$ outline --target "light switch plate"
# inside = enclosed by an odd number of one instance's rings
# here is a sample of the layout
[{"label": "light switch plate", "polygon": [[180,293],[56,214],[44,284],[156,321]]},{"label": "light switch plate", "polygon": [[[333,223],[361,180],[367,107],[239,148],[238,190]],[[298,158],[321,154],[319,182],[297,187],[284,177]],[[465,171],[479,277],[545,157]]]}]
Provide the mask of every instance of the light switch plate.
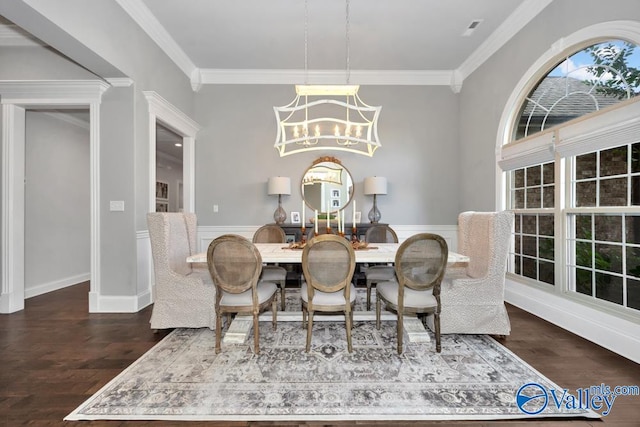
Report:
[{"label": "light switch plate", "polygon": [[110,201],[110,211],[124,211],[124,201]]}]

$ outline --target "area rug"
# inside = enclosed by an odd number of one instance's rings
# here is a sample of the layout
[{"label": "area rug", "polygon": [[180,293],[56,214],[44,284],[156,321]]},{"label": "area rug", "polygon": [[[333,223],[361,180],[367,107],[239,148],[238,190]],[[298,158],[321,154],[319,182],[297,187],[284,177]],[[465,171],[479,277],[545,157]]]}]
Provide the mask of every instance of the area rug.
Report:
[{"label": "area rug", "polygon": [[[433,337],[431,343],[411,343],[406,340],[403,355],[398,355],[396,349],[396,322],[384,321],[379,331],[371,321],[355,321],[353,329],[353,353],[347,353],[344,322],[314,322],[312,349],[308,354],[304,350],[306,334],[300,322],[280,322],[274,332],[270,322],[260,322],[260,355],[254,355],[252,333],[243,344],[223,344],[222,353],[215,355],[215,333],[207,329],[176,329],[148,352],[64,419],[69,420],[207,420],[230,421],[381,420],[491,420],[532,417],[520,409],[515,399],[535,402],[537,396],[523,396],[522,386],[533,383],[549,389],[561,389],[490,337],[478,335],[443,335],[441,353],[435,352]],[[561,409],[549,404],[537,417],[600,417],[591,410]]]}]

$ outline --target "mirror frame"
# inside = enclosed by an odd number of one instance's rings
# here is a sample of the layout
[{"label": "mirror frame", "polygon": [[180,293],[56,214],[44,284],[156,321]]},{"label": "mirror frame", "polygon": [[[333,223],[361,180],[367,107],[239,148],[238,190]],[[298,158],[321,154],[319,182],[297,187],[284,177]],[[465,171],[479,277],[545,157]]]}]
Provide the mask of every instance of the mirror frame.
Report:
[{"label": "mirror frame", "polygon": [[[354,196],[354,182],[353,177],[349,170],[343,165],[339,159],[329,156],[324,156],[315,160],[310,167],[306,169],[302,176],[300,185],[301,195],[306,205],[314,212],[317,208],[311,205],[311,204],[305,196],[305,178],[312,169],[322,163],[333,163],[340,167],[342,171],[346,172],[351,183],[351,187],[347,187],[347,191],[349,192],[348,197],[345,203],[339,207],[328,212],[325,210],[326,206],[319,208],[317,213],[329,214],[343,210],[350,204]],[[349,184],[343,184],[344,186]]]}]

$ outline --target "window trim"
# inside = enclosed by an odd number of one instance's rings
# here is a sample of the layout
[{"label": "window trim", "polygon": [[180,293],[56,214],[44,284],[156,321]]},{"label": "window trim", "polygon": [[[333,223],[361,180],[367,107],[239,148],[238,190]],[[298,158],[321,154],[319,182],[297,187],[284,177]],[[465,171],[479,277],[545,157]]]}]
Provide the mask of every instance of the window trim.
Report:
[{"label": "window trim", "polygon": [[[568,215],[578,211],[592,213],[596,210],[606,212],[623,211],[628,214],[637,211],[638,207],[573,208],[567,205],[567,197],[573,197],[571,186],[571,165],[566,163],[575,155],[640,141],[640,97],[636,97],[558,125],[517,141],[512,141],[513,134],[512,130],[519,119],[520,107],[535,84],[547,75],[553,65],[562,57],[594,44],[612,39],[625,40],[640,46],[640,22],[626,21],[613,21],[598,24],[582,29],[558,41],[530,67],[517,84],[509,97],[499,123],[496,144],[496,204],[498,209],[505,209],[509,203],[510,194],[509,171],[555,160],[555,177],[562,177],[563,182],[556,182],[555,192],[556,207],[550,210],[555,213],[556,229],[556,244],[555,249],[557,269],[555,286],[510,273],[506,274],[509,280],[554,294],[595,310],[638,323],[640,316],[623,306],[604,300],[595,300],[591,297],[569,291],[567,259],[568,241]],[[541,213],[539,209],[529,210],[513,210],[520,213]]]}]

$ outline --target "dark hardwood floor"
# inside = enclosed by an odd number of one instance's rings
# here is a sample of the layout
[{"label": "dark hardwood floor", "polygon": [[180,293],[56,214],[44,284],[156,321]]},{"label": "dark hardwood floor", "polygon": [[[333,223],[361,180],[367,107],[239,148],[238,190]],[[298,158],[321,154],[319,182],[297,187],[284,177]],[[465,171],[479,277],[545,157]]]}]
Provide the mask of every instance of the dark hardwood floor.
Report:
[{"label": "dark hardwood floor", "polygon": [[[0,426],[154,426],[186,425],[190,426],[212,426],[335,425],[339,426],[370,425],[442,425],[531,427],[538,426],[640,426],[640,397],[621,396],[616,399],[611,414],[599,420],[558,420],[450,422],[334,422],[290,422],[254,422],[220,423],[188,422],[182,423],[137,421],[63,422],[64,417],[164,337],[166,332],[154,335],[149,327],[150,307],[138,313],[128,314],[87,314],[89,284],[85,283],[26,300],[24,311],[8,315],[0,315]],[[513,331],[503,344],[557,384],[572,390],[593,385],[640,385],[640,365],[615,354],[514,307],[508,306]]]}]

